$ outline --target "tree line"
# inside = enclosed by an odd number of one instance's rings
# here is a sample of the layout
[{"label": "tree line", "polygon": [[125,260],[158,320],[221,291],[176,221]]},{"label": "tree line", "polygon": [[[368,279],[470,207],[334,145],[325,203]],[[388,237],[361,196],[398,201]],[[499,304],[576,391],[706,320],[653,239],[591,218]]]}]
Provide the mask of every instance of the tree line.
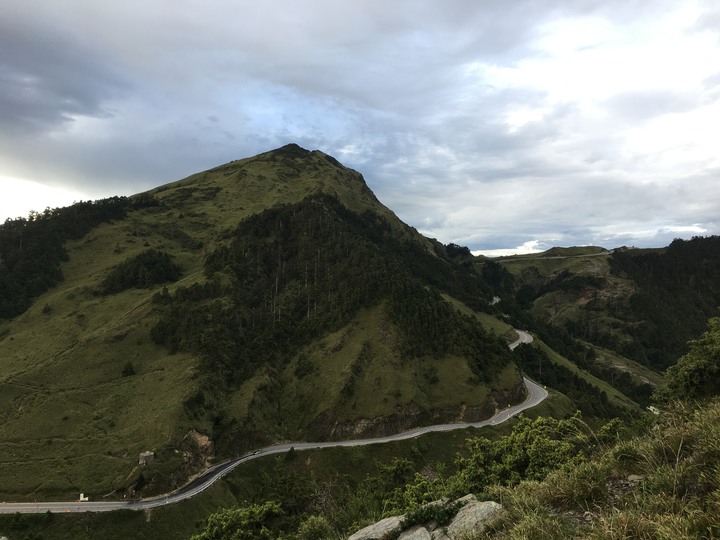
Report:
[{"label": "tree line", "polygon": [[61,264],[69,258],[64,245],[66,241],[80,238],[102,223],[122,219],[131,210],[159,204],[152,196],[141,196],[136,198],[114,197],[92,201],[81,201],[67,207],[52,209],[48,208],[41,212],[31,212],[27,218],[7,219],[0,227],[0,318],[10,319],[24,312],[32,303],[35,298],[53,287],[63,279]]}]

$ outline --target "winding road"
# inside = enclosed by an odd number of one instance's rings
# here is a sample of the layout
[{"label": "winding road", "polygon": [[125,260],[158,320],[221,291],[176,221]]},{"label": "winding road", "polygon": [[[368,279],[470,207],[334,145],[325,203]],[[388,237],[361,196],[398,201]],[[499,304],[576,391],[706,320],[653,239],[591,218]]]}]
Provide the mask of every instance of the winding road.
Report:
[{"label": "winding road", "polygon": [[[459,423],[425,426],[396,434],[377,438],[322,442],[299,442],[278,444],[259,449],[251,453],[211,467],[184,486],[173,492],[159,496],[129,501],[89,501],[14,503],[8,502],[0,503],[0,513],[37,513],[104,512],[123,509],[128,510],[143,510],[174,503],[195,496],[241,464],[268,455],[286,453],[292,448],[299,450],[319,449],[333,447],[349,447],[370,445],[410,439],[432,432],[442,432],[473,427],[476,428],[499,424],[525,410],[535,406],[544,400],[548,394],[546,390],[528,379],[524,379],[528,397],[521,403],[502,409],[489,419],[473,423]],[[512,350],[524,343],[532,342],[532,336],[525,331],[517,330],[519,338],[508,346]]]},{"label": "winding road", "polygon": [[511,350],[514,350],[518,346],[522,344],[527,344],[532,343],[533,339],[531,334],[525,331],[514,329],[514,330],[518,335],[518,339],[508,345]]}]

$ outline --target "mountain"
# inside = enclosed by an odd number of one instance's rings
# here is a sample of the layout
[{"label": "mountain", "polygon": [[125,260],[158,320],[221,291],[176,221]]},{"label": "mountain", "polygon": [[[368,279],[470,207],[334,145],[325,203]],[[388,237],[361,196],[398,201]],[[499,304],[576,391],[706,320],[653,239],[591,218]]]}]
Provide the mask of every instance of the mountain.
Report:
[{"label": "mountain", "polygon": [[[254,157],[236,161],[129,198],[118,197],[32,214],[27,219],[10,220],[0,227],[0,478],[0,499],[68,497],[80,492],[115,496],[157,492],[179,485],[213,458],[230,457],[273,441],[341,438],[388,433],[422,424],[488,417],[498,405],[523,399],[524,386],[504,339],[477,322],[496,292],[474,268],[468,250],[425,238],[400,220],[377,200],[359,173],[346,168],[326,154],[290,145]],[[147,466],[138,466],[138,455],[153,450],[155,459]]]},{"label": "mountain", "polygon": [[[607,382],[638,402],[647,405],[654,386],[659,382],[662,371],[688,350],[688,342],[703,333],[709,318],[720,316],[720,237],[697,237],[689,240],[676,240],[663,249],[620,248],[611,250],[595,247],[553,249],[543,253],[502,258],[494,261],[476,260],[476,267],[486,275],[497,274],[503,277],[503,283],[496,279],[489,281],[502,289],[505,302],[497,305],[535,329],[554,349],[573,361],[575,365]],[[507,272],[489,271],[494,265]]]}]

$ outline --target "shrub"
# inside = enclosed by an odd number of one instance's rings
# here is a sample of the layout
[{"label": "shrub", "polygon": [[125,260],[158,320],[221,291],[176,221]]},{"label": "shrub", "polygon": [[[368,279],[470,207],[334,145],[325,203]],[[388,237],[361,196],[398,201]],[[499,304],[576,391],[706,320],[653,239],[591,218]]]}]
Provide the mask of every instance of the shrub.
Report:
[{"label": "shrub", "polygon": [[253,504],[248,506],[231,509],[224,509],[208,517],[203,530],[200,534],[193,536],[191,540],[270,540],[278,537],[274,530],[277,519],[282,513],[279,505],[274,502],[266,502],[262,504]]},{"label": "shrub", "polygon": [[303,520],[298,528],[297,535],[298,540],[323,540],[333,538],[335,534],[332,528],[326,519],[322,516],[309,516]]}]

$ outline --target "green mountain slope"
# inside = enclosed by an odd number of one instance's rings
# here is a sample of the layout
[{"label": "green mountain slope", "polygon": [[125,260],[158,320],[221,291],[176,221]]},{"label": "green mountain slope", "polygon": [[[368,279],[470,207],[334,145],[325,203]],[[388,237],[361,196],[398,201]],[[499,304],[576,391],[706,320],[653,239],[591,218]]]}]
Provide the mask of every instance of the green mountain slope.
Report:
[{"label": "green mountain slope", "polygon": [[[708,318],[718,315],[720,303],[720,237],[706,237],[675,241],[665,249],[645,250],[623,248],[611,251],[596,247],[555,249],[539,254],[504,258],[493,261],[478,259],[476,265],[487,275],[487,267],[496,266],[511,273],[502,280],[504,302],[497,307],[512,313],[515,318],[536,329],[553,348],[571,360],[579,368],[611,385],[631,399],[643,405],[648,405],[653,387],[659,383],[661,371],[686,350],[686,343],[701,333]],[[496,268],[492,275],[500,275]]]},{"label": "green mountain slope", "polygon": [[554,249],[538,255],[498,259],[500,265],[512,273],[519,304],[533,316],[588,342],[601,346],[655,369],[663,369],[686,350],[686,343],[701,333],[709,317],[717,316],[720,303],[720,237],[697,237],[690,240],[676,240],[667,248],[648,250],[622,248],[610,251],[593,248]]},{"label": "green mountain slope", "polygon": [[[81,229],[73,228],[72,216],[105,207],[101,202],[51,211],[0,227],[0,253],[8,309],[0,323],[0,497],[10,499],[76,496],[80,492],[109,496],[135,495],[174,487],[201,468],[208,459],[239,454],[257,445],[282,439],[335,438],[385,433],[419,424],[489,416],[497,404],[522,399],[521,379],[503,340],[482,328],[473,317],[459,313],[442,295],[456,298],[474,310],[488,305],[492,288],[452,249],[421,236],[376,200],[360,175],[326,155],[293,146],[237,161],[130,198],[108,200],[118,212],[104,212]],[[154,450],[155,462],[138,467],[139,452]],[[44,277],[49,271],[23,272],[22,268],[51,268],[54,279],[23,279],[28,275]]]}]

